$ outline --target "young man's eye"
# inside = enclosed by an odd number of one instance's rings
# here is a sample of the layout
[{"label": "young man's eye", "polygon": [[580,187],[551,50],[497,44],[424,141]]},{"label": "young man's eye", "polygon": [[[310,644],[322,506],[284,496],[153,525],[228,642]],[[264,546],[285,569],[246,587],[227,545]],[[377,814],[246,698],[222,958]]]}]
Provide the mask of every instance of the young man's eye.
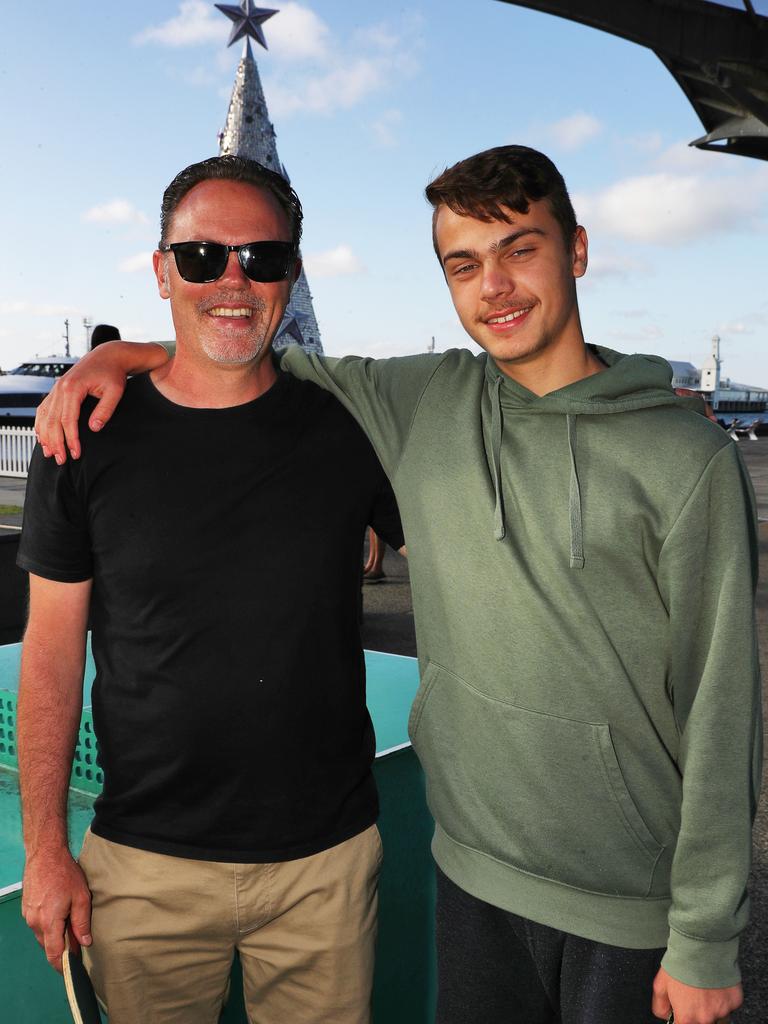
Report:
[{"label": "young man's eye", "polygon": [[476,263],[468,263],[459,265],[454,268],[453,273],[455,275],[465,274],[470,272],[475,269],[476,269],[477,265]]},{"label": "young man's eye", "polygon": [[516,249],[511,251],[510,255],[514,257],[519,257],[527,255],[534,251],[533,247],[527,247]]}]

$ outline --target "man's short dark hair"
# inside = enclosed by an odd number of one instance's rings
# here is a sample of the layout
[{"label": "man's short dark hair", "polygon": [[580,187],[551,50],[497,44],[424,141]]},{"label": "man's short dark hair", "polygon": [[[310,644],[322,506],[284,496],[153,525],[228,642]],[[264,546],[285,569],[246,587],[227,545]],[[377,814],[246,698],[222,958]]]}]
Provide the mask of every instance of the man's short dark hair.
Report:
[{"label": "man's short dark hair", "polygon": [[468,216],[485,221],[500,220],[510,222],[504,207],[519,213],[527,214],[530,203],[546,199],[553,215],[560,226],[566,246],[570,246],[577,228],[576,216],[563,178],[552,161],[542,153],[524,146],[511,145],[492,148],[463,160],[447,169],[430,183],[425,190],[426,198],[433,207],[433,243],[439,259],[435,228],[439,206],[444,205],[457,215]]},{"label": "man's short dark hair", "polygon": [[237,155],[224,155],[207,159],[190,165],[176,175],[164,192],[161,208],[161,244],[167,244],[167,235],[174,212],[185,195],[196,185],[207,180],[227,180],[243,182],[265,190],[272,194],[287,217],[292,241],[298,251],[302,230],[303,212],[298,196],[285,178],[255,160]]}]

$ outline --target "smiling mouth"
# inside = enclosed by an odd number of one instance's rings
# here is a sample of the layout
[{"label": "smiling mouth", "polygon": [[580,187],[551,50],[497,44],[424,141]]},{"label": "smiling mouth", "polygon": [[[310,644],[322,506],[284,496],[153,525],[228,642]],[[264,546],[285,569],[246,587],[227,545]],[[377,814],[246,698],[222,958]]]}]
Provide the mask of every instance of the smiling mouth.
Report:
[{"label": "smiling mouth", "polygon": [[251,318],[253,311],[250,307],[242,307],[236,308],[220,306],[208,310],[208,315],[214,317],[241,318]]},{"label": "smiling mouth", "polygon": [[485,322],[489,324],[506,324],[518,319],[528,313],[533,308],[532,306],[516,310],[508,314],[501,316],[488,317]]}]

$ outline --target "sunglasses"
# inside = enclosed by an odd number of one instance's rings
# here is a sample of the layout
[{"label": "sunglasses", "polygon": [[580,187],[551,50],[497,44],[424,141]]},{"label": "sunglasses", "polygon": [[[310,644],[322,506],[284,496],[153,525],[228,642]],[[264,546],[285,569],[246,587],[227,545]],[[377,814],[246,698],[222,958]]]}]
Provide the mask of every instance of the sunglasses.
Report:
[{"label": "sunglasses", "polygon": [[232,245],[205,241],[192,241],[178,242],[164,245],[160,243],[158,247],[161,252],[173,252],[179,274],[186,281],[192,283],[210,283],[219,279],[225,272],[230,252],[236,252],[243,272],[250,280],[258,282],[275,282],[287,278],[296,258],[296,249],[293,243],[269,240]]}]

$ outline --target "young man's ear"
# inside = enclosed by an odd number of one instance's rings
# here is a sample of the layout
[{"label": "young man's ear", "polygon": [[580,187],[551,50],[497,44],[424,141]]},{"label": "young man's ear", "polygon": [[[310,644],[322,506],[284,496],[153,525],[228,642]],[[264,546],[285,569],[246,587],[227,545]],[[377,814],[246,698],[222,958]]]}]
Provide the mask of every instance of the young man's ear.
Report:
[{"label": "young man's ear", "polygon": [[297,258],[294,265],[292,281],[291,283],[294,284],[297,280],[300,275],[302,268],[302,262],[301,258]]},{"label": "young man's ear", "polygon": [[164,299],[170,299],[170,294],[168,276],[168,254],[163,253],[159,250],[155,250],[152,257],[153,267],[157,282],[159,294]]},{"label": "young man's ear", "polygon": [[573,276],[576,278],[582,277],[586,273],[588,262],[588,240],[586,230],[579,224],[574,235],[572,246],[572,256]]}]

